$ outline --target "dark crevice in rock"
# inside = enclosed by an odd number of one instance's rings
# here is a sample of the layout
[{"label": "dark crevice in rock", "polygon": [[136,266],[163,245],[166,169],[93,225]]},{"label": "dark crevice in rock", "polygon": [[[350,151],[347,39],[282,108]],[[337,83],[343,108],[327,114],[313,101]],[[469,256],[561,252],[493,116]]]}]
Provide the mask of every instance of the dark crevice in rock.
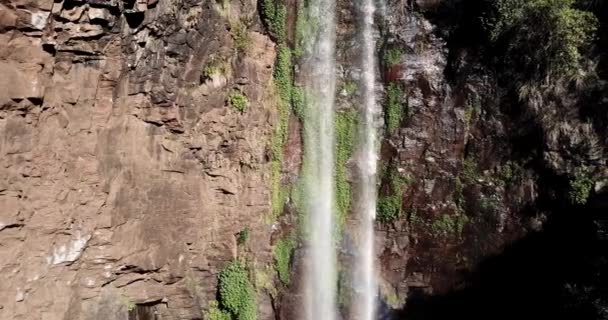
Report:
[{"label": "dark crevice in rock", "polygon": [[22,223],[11,223],[13,224],[3,225],[5,226],[0,226],[0,231],[7,229],[17,228],[21,228],[26,225]]},{"label": "dark crevice in rock", "polygon": [[145,16],[145,12],[135,12],[131,13],[125,13],[125,18],[130,28],[134,29],[141,25],[141,24],[144,20]]}]

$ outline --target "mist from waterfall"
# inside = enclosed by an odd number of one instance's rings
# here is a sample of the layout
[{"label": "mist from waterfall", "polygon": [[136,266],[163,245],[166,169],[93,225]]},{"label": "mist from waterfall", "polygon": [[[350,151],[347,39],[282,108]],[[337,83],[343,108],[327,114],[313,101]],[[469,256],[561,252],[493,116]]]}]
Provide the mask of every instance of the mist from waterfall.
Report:
[{"label": "mist from waterfall", "polygon": [[335,242],[333,237],[335,229],[334,222],[334,113],[335,87],[335,44],[336,34],[335,13],[336,7],[335,0],[311,0],[308,5],[309,20],[316,22],[315,36],[306,49],[306,74],[303,83],[308,96],[307,107],[307,119],[304,130],[305,150],[305,192],[307,196],[306,210],[308,220],[308,252],[305,283],[305,320],[334,320],[336,316],[336,263]]},{"label": "mist from waterfall", "polygon": [[353,279],[358,292],[354,308],[357,320],[371,320],[375,319],[376,308],[375,304],[377,288],[376,280],[374,244],[374,222],[376,213],[377,197],[377,129],[375,119],[378,112],[376,102],[376,82],[375,73],[376,61],[375,52],[376,46],[373,32],[375,7],[374,0],[360,0],[361,30],[360,34],[361,40],[361,53],[360,66],[362,73],[360,86],[363,100],[361,106],[359,128],[359,149],[358,158],[359,181],[357,215],[359,222],[359,247]]}]

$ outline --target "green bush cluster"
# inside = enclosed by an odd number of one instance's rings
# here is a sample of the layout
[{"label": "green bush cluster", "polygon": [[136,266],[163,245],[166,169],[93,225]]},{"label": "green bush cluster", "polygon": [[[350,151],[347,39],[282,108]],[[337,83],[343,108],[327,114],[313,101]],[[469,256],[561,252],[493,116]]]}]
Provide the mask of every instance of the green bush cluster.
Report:
[{"label": "green bush cluster", "polygon": [[210,320],[231,320],[231,318],[230,313],[220,309],[219,305],[217,301],[212,301],[209,306],[208,310],[205,314],[205,319]]},{"label": "green bush cluster", "polygon": [[283,43],[286,39],[286,23],[287,11],[285,5],[274,0],[263,0],[262,5],[262,16],[265,23],[271,35],[276,39],[278,43]]},{"label": "green bush cluster", "polygon": [[275,268],[279,277],[280,281],[286,285],[290,284],[290,269],[292,256],[294,251],[296,247],[296,241],[295,236],[290,235],[282,239],[279,239],[276,244],[274,249],[275,261]]},{"label": "green bush cluster", "polygon": [[594,185],[594,182],[591,177],[589,172],[585,169],[577,169],[575,173],[574,178],[570,180],[570,187],[569,196],[572,203],[582,205],[586,203],[589,196]]},{"label": "green bush cluster", "polygon": [[248,105],[248,100],[246,96],[241,92],[237,90],[233,90],[229,95],[228,97],[228,101],[230,105],[240,112],[244,112],[246,109]]},{"label": "green bush cluster", "polygon": [[518,72],[523,72],[523,79],[538,80],[548,77],[559,77],[571,74],[579,68],[582,52],[588,48],[594,37],[597,26],[597,20],[593,13],[575,8],[575,0],[497,0],[492,3],[490,12],[483,18],[489,38],[492,42],[506,44],[505,59],[509,69]]},{"label": "green bush cluster", "polygon": [[302,87],[297,87],[293,86],[291,94],[292,98],[292,108],[294,113],[301,121],[305,121],[306,116],[305,112],[306,108],[307,99],[305,91]]},{"label": "green bush cluster", "polygon": [[398,83],[392,82],[387,86],[386,97],[386,106],[385,115],[386,127],[389,134],[393,133],[396,129],[400,127],[404,117],[407,113],[407,106],[402,105],[401,100],[403,95],[403,91],[401,87]]},{"label": "green bush cluster", "polygon": [[447,236],[452,235],[457,236],[461,236],[465,226],[469,220],[467,216],[463,214],[453,214],[455,215],[444,214],[441,218],[436,220],[432,223],[431,228],[434,234],[438,235]]},{"label": "green bush cluster", "polygon": [[241,52],[246,51],[249,47],[251,43],[251,39],[250,39],[246,24],[240,21],[238,21],[231,24],[232,36],[234,40],[236,49]]},{"label": "green bush cluster", "polygon": [[[234,261],[219,273],[219,286],[220,306],[224,312],[228,313],[236,320],[257,320],[257,306],[255,289],[249,279],[248,272],[240,261]],[[224,315],[218,315],[220,318]]]},{"label": "green bush cluster", "polygon": [[273,77],[275,86],[278,92],[279,100],[277,104],[278,108],[278,122],[271,140],[271,151],[272,155],[271,172],[272,208],[272,216],[276,219],[283,211],[285,200],[288,195],[288,191],[286,187],[282,186],[281,179],[281,172],[283,160],[283,149],[287,138],[292,86],[292,72],[291,51],[286,45],[280,45],[278,50]]},{"label": "green bush cluster", "polygon": [[279,96],[283,102],[287,105],[289,105],[291,98],[291,93],[293,84],[292,65],[292,54],[291,50],[287,45],[281,44],[278,48],[277,54],[277,58],[274,71],[274,81],[278,91]]},{"label": "green bush cluster", "polygon": [[381,195],[378,200],[377,211],[377,220],[382,223],[391,223],[398,219],[403,214],[403,193],[407,185],[411,183],[408,179],[400,176],[394,166],[389,166],[387,170],[383,173],[384,178],[388,181],[388,185],[390,193],[386,195]]},{"label": "green bush cluster", "polygon": [[480,181],[481,176],[478,170],[477,165],[474,159],[469,157],[469,158],[464,159],[462,169],[460,176],[461,179],[463,183],[468,184],[472,184],[477,183],[479,179]]},{"label": "green bush cluster", "polygon": [[335,194],[338,214],[337,219],[337,225],[341,227],[346,219],[346,215],[350,206],[351,198],[351,187],[347,177],[347,162],[352,155],[356,143],[355,139],[358,120],[357,112],[351,111],[344,112],[336,113],[334,121],[335,135],[335,161],[334,168],[335,172],[336,196]]},{"label": "green bush cluster", "polygon": [[243,245],[249,240],[250,234],[250,229],[248,228],[246,228],[242,230],[237,234],[237,244],[239,245]]},{"label": "green bush cluster", "polygon": [[404,53],[402,49],[396,48],[390,48],[385,51],[383,56],[386,66],[393,66],[399,64]]}]

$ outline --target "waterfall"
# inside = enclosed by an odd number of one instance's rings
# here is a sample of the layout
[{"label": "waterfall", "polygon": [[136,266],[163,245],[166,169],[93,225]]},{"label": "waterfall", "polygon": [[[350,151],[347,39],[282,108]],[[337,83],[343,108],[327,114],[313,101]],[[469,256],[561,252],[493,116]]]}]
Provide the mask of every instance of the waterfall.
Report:
[{"label": "waterfall", "polygon": [[333,234],[335,229],[334,224],[334,127],[335,73],[335,42],[336,36],[335,13],[336,7],[335,0],[310,0],[309,5],[309,19],[316,22],[316,30],[314,38],[306,49],[306,76],[303,82],[308,95],[307,118],[305,125],[305,167],[306,173],[305,192],[308,198],[307,205],[309,249],[305,289],[305,316],[307,320],[334,320],[336,316],[336,257]]},{"label": "waterfall", "polygon": [[374,247],[374,222],[376,213],[377,197],[376,185],[377,165],[377,137],[375,121],[375,116],[378,112],[376,103],[375,88],[375,68],[376,64],[375,51],[375,42],[373,33],[375,8],[374,0],[361,0],[360,4],[361,26],[361,56],[360,65],[362,72],[360,88],[362,92],[361,119],[359,127],[360,145],[358,164],[360,183],[358,196],[357,217],[359,221],[359,253],[357,257],[354,281],[360,292],[354,309],[358,319],[365,320],[375,319],[375,305],[377,288],[374,262],[375,258]]},{"label": "waterfall", "polygon": [[[305,150],[304,165],[306,204],[306,212],[308,219],[308,252],[306,265],[304,315],[305,320],[333,320],[337,318],[336,295],[336,266],[334,213],[335,209],[334,188],[334,112],[336,72],[335,62],[336,28],[335,15],[336,5],[335,0],[311,0],[308,4],[307,20],[317,23],[313,39],[307,43],[305,56],[301,72],[305,75],[302,82],[307,94],[307,111],[304,132]],[[362,93],[359,127],[358,165],[360,181],[357,202],[359,252],[353,271],[354,284],[358,288],[352,309],[356,319],[373,320],[375,316],[375,305],[377,288],[374,261],[374,225],[376,206],[377,137],[375,119],[378,112],[375,94],[375,42],[373,33],[375,8],[373,0],[361,0],[359,7],[362,21],[360,37],[362,42],[360,66],[362,73],[360,86]]]}]

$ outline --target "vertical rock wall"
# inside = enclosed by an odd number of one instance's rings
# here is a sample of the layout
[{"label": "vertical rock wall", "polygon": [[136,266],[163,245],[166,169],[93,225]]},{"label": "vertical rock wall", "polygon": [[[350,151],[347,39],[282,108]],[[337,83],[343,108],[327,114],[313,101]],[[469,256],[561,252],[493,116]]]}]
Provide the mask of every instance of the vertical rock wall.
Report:
[{"label": "vertical rock wall", "polygon": [[[0,196],[0,319],[124,319],[129,315],[153,313],[165,319],[200,319],[208,301],[215,300],[217,272],[237,255],[252,255],[257,266],[271,264],[270,228],[265,219],[270,211],[268,145],[276,117],[275,97],[270,85],[275,53],[274,45],[261,29],[255,1],[217,3],[212,1],[145,1],[129,2],[96,0],[74,1],[7,1],[0,6]],[[229,104],[229,97],[234,91],[245,96],[248,104],[242,113]],[[248,228],[252,236],[244,246],[237,246],[236,233]]]}]

